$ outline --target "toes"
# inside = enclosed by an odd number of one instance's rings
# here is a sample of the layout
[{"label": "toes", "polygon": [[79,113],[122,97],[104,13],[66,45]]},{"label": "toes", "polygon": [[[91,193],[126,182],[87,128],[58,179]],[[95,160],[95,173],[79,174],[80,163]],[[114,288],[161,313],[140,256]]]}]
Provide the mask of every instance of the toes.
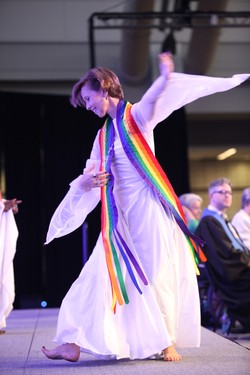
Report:
[{"label": "toes", "polygon": [[165,361],[179,361],[182,359],[180,358],[182,357],[178,356],[165,355],[164,358]]},{"label": "toes", "polygon": [[63,359],[72,362],[77,362],[80,356],[80,349],[77,345],[73,344],[65,344],[51,350],[46,349],[43,345],[42,350],[42,351],[48,359],[56,359],[61,360]]},{"label": "toes", "polygon": [[171,346],[167,348],[163,351],[163,357],[164,361],[180,361],[182,359],[180,354],[175,350],[174,346]]}]

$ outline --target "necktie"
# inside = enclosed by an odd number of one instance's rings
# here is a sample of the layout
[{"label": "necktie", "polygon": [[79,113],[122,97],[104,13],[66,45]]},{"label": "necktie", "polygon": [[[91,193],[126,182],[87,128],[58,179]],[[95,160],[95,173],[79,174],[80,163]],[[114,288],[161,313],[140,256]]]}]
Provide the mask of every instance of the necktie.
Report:
[{"label": "necktie", "polygon": [[243,249],[245,248],[245,247],[242,240],[241,239],[236,229],[231,223],[228,219],[227,215],[223,213],[221,214],[223,215],[221,215],[225,221],[230,231],[234,237],[236,239]]}]

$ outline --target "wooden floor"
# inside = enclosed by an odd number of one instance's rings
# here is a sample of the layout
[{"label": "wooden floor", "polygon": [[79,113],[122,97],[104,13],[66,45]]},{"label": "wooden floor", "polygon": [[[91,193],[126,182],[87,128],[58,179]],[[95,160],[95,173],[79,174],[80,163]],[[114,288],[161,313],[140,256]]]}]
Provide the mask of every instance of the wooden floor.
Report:
[{"label": "wooden floor", "polygon": [[54,336],[57,321],[58,309],[45,309],[13,310],[7,320],[7,326],[5,334],[0,334],[0,375],[48,375],[52,374],[57,375],[73,375],[77,374],[86,375],[101,375],[105,374],[116,375],[201,375],[207,375],[211,374],[222,375],[250,375],[250,335],[241,336],[238,343],[223,337],[205,328],[201,328],[202,335],[201,348],[183,349],[178,350],[183,357],[183,361],[176,363],[167,363],[160,359],[106,361],[98,359],[88,354],[82,353],[78,362],[74,363],[58,360],[50,360],[45,357],[41,351],[41,347],[44,345],[49,348],[54,347],[52,340]]}]

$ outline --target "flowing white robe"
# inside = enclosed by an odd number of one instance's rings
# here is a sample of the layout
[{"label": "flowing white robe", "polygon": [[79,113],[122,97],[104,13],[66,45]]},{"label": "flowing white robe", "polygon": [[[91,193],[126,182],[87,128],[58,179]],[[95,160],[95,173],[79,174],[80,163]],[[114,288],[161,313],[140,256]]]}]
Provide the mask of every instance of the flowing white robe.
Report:
[{"label": "flowing white robe", "polygon": [[14,272],[13,265],[13,261],[16,251],[16,244],[18,236],[18,231],[15,220],[14,215],[11,209],[4,213],[4,203],[0,200],[0,329],[6,328],[6,319],[12,310],[15,296]]},{"label": "flowing white robe", "polygon": [[[112,310],[112,296],[101,235],[92,253],[77,279],[72,285],[65,297],[60,308],[56,335],[54,341],[59,344],[67,342],[79,345],[81,349],[105,358],[146,358],[160,352],[173,343],[177,347],[198,347],[200,343],[200,308],[198,288],[194,265],[184,235],[170,212],[165,212],[157,196],[139,175],[128,159],[121,144],[114,120],[115,130],[114,156],[111,167],[114,178],[114,195],[119,214],[118,228],[141,266],[148,280],[148,285],[144,285],[138,280],[143,293],[139,293],[133,285],[121,259],[120,259],[130,302],[126,305],[117,305],[116,314]],[[153,131],[154,127],[176,109],[198,98],[215,92],[228,90],[244,81],[249,75],[235,76],[227,79],[195,76],[173,73],[163,92],[162,81],[163,77],[159,77],[139,102],[132,106],[132,114],[136,122],[154,152]],[[46,238],[46,244],[55,238],[71,232],[82,224],[88,214],[96,205],[100,198],[99,188],[84,192],[80,186],[81,175],[71,183],[69,191],[53,215]],[[100,163],[100,152],[97,134],[87,165],[95,164],[98,171]],[[155,98],[154,111],[150,121],[144,121],[148,111]]]}]

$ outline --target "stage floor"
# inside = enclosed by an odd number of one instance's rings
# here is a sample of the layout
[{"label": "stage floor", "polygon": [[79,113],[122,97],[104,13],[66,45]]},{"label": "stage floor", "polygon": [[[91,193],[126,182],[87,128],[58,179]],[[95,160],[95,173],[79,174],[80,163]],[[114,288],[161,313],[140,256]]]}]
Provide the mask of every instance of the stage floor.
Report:
[{"label": "stage floor", "polygon": [[43,308],[45,309],[13,310],[7,320],[7,326],[5,334],[0,334],[0,375],[7,375],[51,375],[74,375],[78,374],[87,375],[107,374],[122,375],[206,375],[211,374],[222,375],[246,375],[250,373],[250,334],[238,337],[238,343],[230,340],[212,332],[208,329],[201,327],[202,333],[201,348],[177,349],[183,357],[182,362],[165,362],[161,360],[130,360],[110,361],[98,360],[94,356],[82,353],[79,361],[75,363],[59,360],[48,360],[40,350],[43,345],[49,348],[56,346],[52,341],[54,336],[57,321],[58,309]]}]

